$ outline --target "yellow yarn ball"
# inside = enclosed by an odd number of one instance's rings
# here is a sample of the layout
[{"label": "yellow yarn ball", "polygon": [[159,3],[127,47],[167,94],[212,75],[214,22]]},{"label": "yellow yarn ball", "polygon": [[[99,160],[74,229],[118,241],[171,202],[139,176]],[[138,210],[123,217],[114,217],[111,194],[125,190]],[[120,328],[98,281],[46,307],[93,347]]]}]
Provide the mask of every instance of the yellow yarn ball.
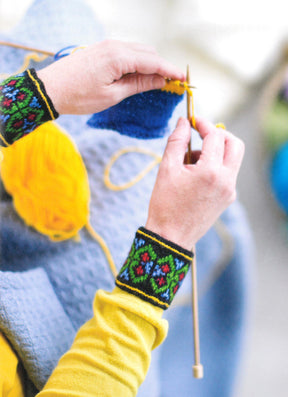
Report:
[{"label": "yellow yarn ball", "polygon": [[79,230],[88,223],[90,194],[87,172],[81,156],[75,145],[67,134],[59,128],[55,122],[47,122],[25,137],[6,148],[1,149],[4,156],[1,166],[1,177],[6,190],[12,196],[15,209],[28,226],[32,226],[39,232],[48,236],[55,241],[60,241],[76,236]]}]

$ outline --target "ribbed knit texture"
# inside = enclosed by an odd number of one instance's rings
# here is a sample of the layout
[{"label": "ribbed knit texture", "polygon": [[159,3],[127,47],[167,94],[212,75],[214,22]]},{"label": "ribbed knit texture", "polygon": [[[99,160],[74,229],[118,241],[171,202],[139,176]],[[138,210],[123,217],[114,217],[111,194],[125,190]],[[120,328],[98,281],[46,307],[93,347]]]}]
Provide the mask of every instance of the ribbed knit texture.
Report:
[{"label": "ribbed knit texture", "polygon": [[128,257],[124,264],[120,270],[115,283],[118,287],[147,301],[154,305],[164,309],[168,309],[181,285],[182,284],[192,262],[193,254],[177,245],[142,227],[137,231]]}]

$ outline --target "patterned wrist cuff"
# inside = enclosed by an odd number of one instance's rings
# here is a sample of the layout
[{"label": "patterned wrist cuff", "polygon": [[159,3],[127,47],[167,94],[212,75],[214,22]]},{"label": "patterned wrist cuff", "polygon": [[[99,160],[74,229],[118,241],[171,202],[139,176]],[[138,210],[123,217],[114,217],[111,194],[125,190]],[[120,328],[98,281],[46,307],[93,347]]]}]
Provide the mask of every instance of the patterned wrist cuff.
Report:
[{"label": "patterned wrist cuff", "polygon": [[59,115],[55,109],[52,102],[47,94],[42,81],[38,78],[35,69],[29,69],[24,72],[6,79],[0,86],[0,125],[1,129],[0,140],[0,145],[4,146],[8,146],[25,135],[32,131],[37,127],[47,121],[56,119]]},{"label": "patterned wrist cuff", "polygon": [[193,253],[176,245],[160,237],[160,236],[141,227],[137,232],[129,254],[127,259],[120,271],[116,279],[116,285],[120,288],[145,300],[156,306],[167,309],[171,303],[183,280],[188,271],[193,258]]}]

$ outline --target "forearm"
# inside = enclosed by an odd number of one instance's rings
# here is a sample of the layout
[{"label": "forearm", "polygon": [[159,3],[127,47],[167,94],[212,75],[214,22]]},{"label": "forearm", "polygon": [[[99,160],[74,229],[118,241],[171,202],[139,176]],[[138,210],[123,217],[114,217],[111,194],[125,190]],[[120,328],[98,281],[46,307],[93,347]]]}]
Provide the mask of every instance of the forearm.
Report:
[{"label": "forearm", "polygon": [[162,310],[153,307],[149,304],[131,296],[127,293],[116,288],[111,294],[101,291],[96,294],[94,305],[94,317],[80,329],[74,343],[69,351],[63,356],[42,392],[37,397],[74,396],[112,396],[127,397],[136,395],[138,388],[145,378],[150,362],[151,350],[158,344],[162,342],[166,334],[167,325],[165,321],[161,319]]},{"label": "forearm", "polygon": [[29,133],[45,122],[56,119],[59,115],[46,91],[44,84],[38,77],[34,69],[30,69],[18,75],[13,76],[3,81],[0,87],[0,146],[8,146]]},{"label": "forearm", "polygon": [[187,252],[179,247],[152,234],[144,235],[138,231],[127,260],[121,270],[116,282],[120,286],[114,289],[112,293],[98,291],[95,297],[93,318],[80,329],[71,348],[62,358],[47,383],[43,391],[39,393],[38,397],[72,396],[112,396],[127,397],[136,395],[139,387],[145,378],[150,364],[151,351],[163,341],[167,332],[167,323],[162,318],[163,307],[168,308],[188,269],[192,258],[192,254],[185,259]]}]

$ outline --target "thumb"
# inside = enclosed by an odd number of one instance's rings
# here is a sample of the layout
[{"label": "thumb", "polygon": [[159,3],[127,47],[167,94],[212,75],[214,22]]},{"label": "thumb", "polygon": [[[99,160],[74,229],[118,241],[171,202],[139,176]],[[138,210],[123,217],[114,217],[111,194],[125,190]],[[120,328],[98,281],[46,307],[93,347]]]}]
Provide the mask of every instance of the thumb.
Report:
[{"label": "thumb", "polygon": [[191,127],[189,121],[186,119],[181,117],[178,121],[176,128],[170,136],[167,143],[165,151],[163,157],[163,161],[171,157],[174,159],[172,160],[178,163],[179,165],[184,163],[184,159],[188,144],[190,140],[191,134]]}]

